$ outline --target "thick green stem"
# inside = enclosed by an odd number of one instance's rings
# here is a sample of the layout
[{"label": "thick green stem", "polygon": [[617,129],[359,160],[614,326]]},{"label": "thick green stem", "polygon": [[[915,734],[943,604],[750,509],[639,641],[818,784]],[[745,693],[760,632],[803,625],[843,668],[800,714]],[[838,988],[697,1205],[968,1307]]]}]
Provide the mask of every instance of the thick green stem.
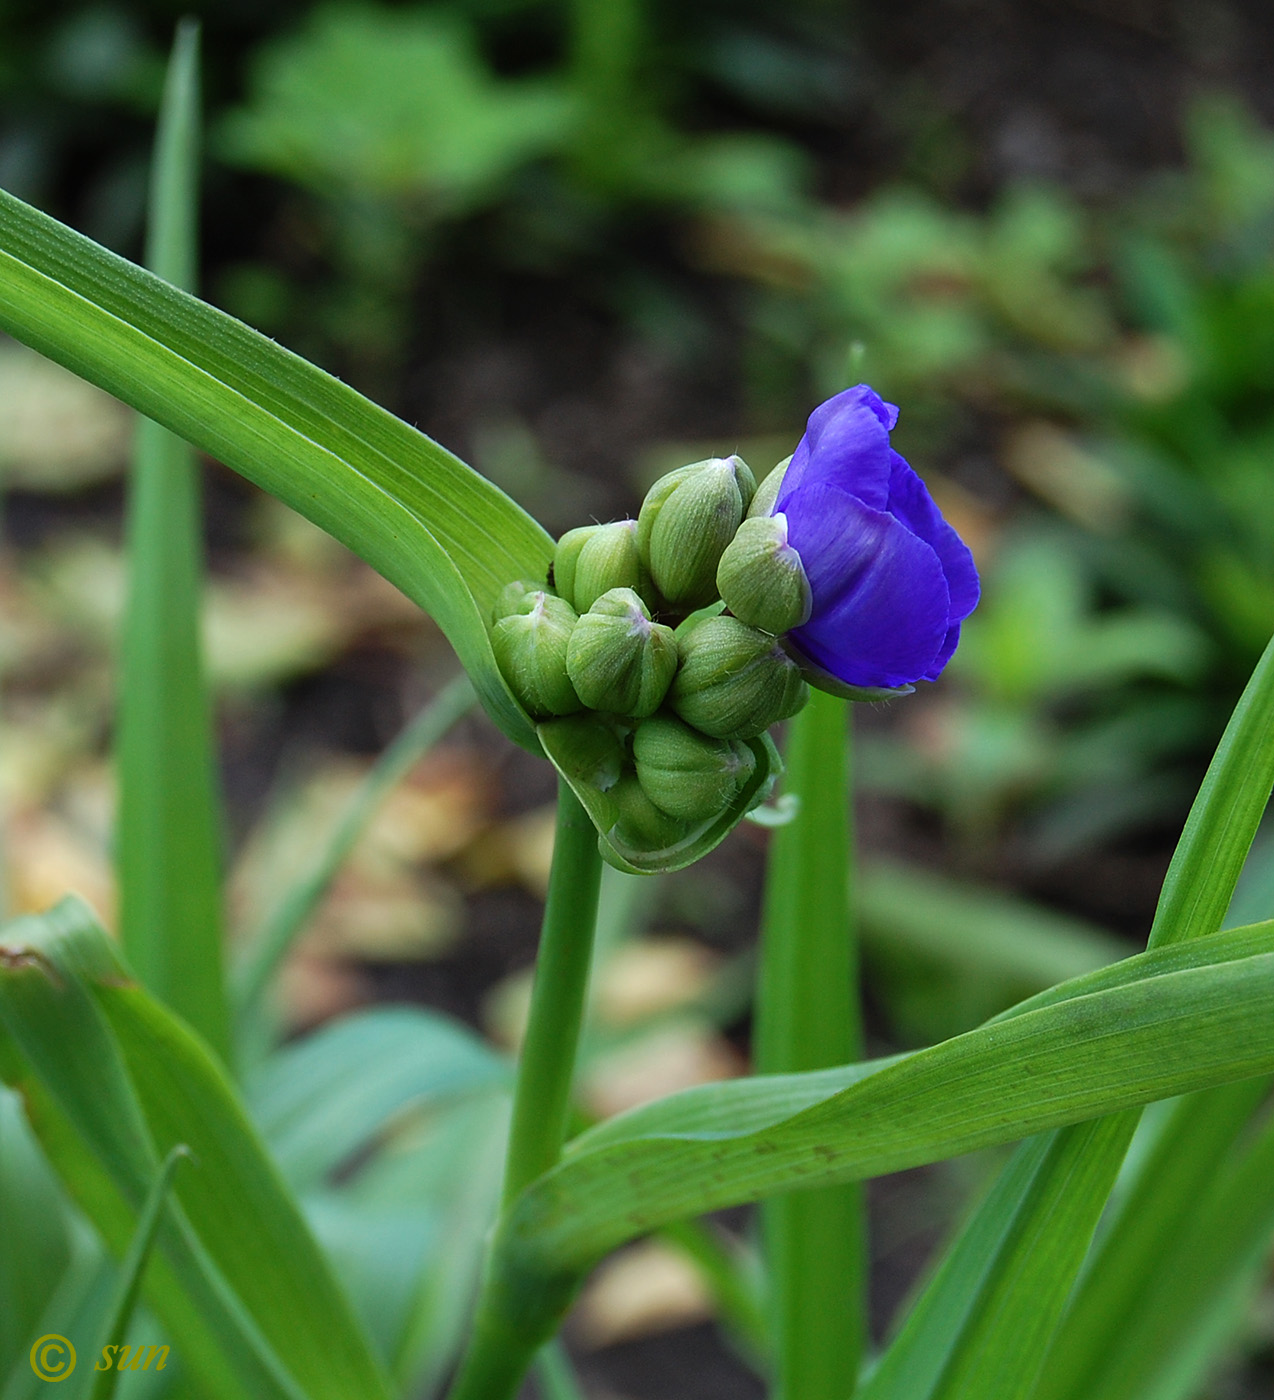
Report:
[{"label": "thick green stem", "polygon": [[[601,865],[595,827],[567,784],[559,779],[558,813],[552,866],[526,1034],[519,1063],[505,1173],[503,1206],[506,1210],[523,1188],[557,1162],[567,1133],[572,1082],[588,986],[600,886]],[[494,1282],[493,1258],[489,1252],[482,1291],[467,1352],[449,1394],[449,1400],[506,1400],[514,1395],[537,1350],[503,1316]]]},{"label": "thick green stem", "polygon": [[[861,1057],[857,960],[850,906],[852,838],[848,792],[848,719],[846,702],[817,691],[789,728],[787,788],[801,803],[793,822],[775,832],[770,852],[756,1008],[755,1057],[760,1073],[817,1070]],[[865,1269],[861,1187],[849,1185],[788,1194],[763,1203],[762,1220],[769,1283],[776,1400],[845,1400],[855,1389],[864,1341]]]},{"label": "thick green stem", "polygon": [[567,1132],[571,1088],[589,977],[598,903],[601,866],[595,827],[568,785],[560,779],[555,843],[529,1016],[519,1064],[504,1182],[505,1206],[530,1182],[557,1163]]}]

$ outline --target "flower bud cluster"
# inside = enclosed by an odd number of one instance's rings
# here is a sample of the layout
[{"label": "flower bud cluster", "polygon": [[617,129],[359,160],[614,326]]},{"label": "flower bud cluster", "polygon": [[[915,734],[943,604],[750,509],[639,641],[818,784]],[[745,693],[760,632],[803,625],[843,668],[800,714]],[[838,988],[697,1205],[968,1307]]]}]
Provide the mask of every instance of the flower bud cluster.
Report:
[{"label": "flower bud cluster", "polygon": [[491,637],[495,658],[512,691],[536,720],[595,710],[610,722],[624,745],[622,772],[610,792],[621,833],[644,847],[666,847],[725,811],[754,776],[756,759],[749,742],[803,707],[809,690],[799,668],[778,639],[810,616],[810,587],[799,557],[788,542],[785,516],[769,514],[779,482],[768,479],[759,488],[743,460],[731,456],[693,464],[665,475],[649,490],[637,519],[569,530],[558,543],[547,586],[515,582],[502,592],[494,610]]}]

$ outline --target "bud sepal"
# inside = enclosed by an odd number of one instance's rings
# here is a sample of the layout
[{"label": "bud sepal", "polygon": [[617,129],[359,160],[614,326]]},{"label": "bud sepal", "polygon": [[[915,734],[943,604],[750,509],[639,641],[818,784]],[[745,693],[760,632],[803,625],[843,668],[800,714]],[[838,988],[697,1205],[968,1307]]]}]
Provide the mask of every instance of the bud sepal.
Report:
[{"label": "bud sepal", "polygon": [[582,615],[605,593],[616,588],[631,588],[646,600],[653,596],[650,577],[638,549],[638,523],[632,519],[605,524],[580,527],[566,532],[559,540],[552,565],[552,576],[555,590]]},{"label": "bud sepal", "polygon": [[636,779],[651,802],[662,811],[685,822],[701,822],[721,814],[751,777],[756,767],[756,757],[744,742],[711,738],[672,716],[661,715],[642,721],[633,734],[632,747]]},{"label": "bud sepal", "polygon": [[765,732],[770,726],[797,713],[808,700],[808,687],[797,665],[774,636],[726,615],[699,620],[677,634],[680,666],[668,695],[669,705],[678,716],[703,733],[721,739],[751,739]]},{"label": "bud sepal", "polygon": [[720,558],[741,523],[757,488],[752,473],[740,457],[703,460],[665,475],[649,490],[639,513],[637,541],[642,558],[661,597],[671,609],[685,613],[707,605],[716,599],[716,571]]},{"label": "bud sepal", "polygon": [[511,691],[531,716],[537,719],[574,714],[585,707],[568,677],[567,664],[568,646],[579,619],[568,603],[545,590],[527,590],[517,597],[511,585],[497,600],[497,619],[491,629],[490,640],[495,660]]},{"label": "bud sepal", "polygon": [[677,667],[678,649],[672,628],[652,621],[646,605],[633,589],[615,588],[602,595],[579,620],[572,633],[566,655],[566,670],[578,696],[588,708],[638,718],[654,714],[667,693]]},{"label": "bud sepal", "polygon": [[778,636],[808,621],[812,610],[812,591],[799,554],[789,543],[786,515],[778,514],[746,518],[722,556],[717,573],[717,588],[728,610],[742,622]]}]

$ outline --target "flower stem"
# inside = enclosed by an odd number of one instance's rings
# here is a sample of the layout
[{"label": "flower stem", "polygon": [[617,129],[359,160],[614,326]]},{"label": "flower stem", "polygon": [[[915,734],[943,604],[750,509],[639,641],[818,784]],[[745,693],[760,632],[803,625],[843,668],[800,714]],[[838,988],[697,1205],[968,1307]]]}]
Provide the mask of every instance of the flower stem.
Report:
[{"label": "flower stem", "polygon": [[[846,702],[816,690],[788,729],[788,789],[801,799],[795,820],[775,832],[770,852],[755,1019],[755,1059],[760,1073],[814,1070],[851,1061],[862,1055],[857,958],[850,904],[852,836],[848,790],[849,727]],[[762,1204],[762,1222],[769,1283],[776,1400],[843,1400],[855,1390],[865,1334],[865,1235],[860,1187],[852,1185],[785,1194]]]},{"label": "flower stem", "polygon": [[505,1208],[527,1184],[556,1164],[566,1137],[571,1086],[589,978],[601,872],[595,827],[567,783],[559,779],[556,833],[547,898],[527,1026],[519,1063],[502,1198]]},{"label": "flower stem", "polygon": [[[502,1209],[506,1210],[522,1189],[558,1161],[567,1131],[573,1074],[588,986],[600,886],[601,865],[595,827],[567,784],[559,779],[557,820],[553,858],[527,1027],[519,1063],[506,1163]],[[537,1350],[502,1313],[493,1281],[493,1257],[489,1250],[470,1342],[449,1393],[450,1400],[506,1400],[515,1393]]]}]

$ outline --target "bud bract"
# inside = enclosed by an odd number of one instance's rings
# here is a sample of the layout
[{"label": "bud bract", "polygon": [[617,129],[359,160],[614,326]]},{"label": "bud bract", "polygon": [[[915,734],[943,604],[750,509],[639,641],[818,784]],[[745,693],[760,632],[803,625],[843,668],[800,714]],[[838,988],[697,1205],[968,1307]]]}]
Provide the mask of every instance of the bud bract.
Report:
[{"label": "bud bract", "polygon": [[572,632],[566,654],[566,669],[578,696],[589,708],[638,718],[653,714],[665,697],[677,667],[678,649],[672,629],[652,621],[645,604],[636,592],[628,588],[615,588],[602,595],[580,619]]},{"label": "bud bract", "polygon": [[788,541],[787,516],[781,514],[745,519],[721,559],[716,577],[720,596],[735,618],[777,636],[808,621],[812,608],[812,592],[799,555]]},{"label": "bud bract", "polygon": [[795,662],[786,654],[775,637],[726,615],[699,620],[678,637],[680,666],[668,696],[672,709],[691,726],[716,738],[749,739],[761,734],[773,724],[798,712],[806,702],[809,690]]},{"label": "bud bract", "polygon": [[777,464],[758,486],[747,512],[749,518],[768,515],[772,513],[787,470],[792,460],[791,455]]},{"label": "bud bract", "polygon": [[505,609],[492,626],[490,640],[498,666],[514,694],[530,715],[538,719],[575,713],[584,707],[567,674],[567,646],[579,619],[567,602],[543,590],[525,590],[519,599],[506,589],[497,604],[497,610]]},{"label": "bud bract", "polygon": [[578,613],[585,613],[603,593],[615,588],[630,588],[642,594],[650,593],[650,581],[637,546],[637,521],[627,520],[608,524],[582,527],[565,532],[558,544],[553,563],[553,582],[558,594],[572,604]]},{"label": "bud bract", "polygon": [[743,518],[755,491],[755,480],[743,460],[734,456],[709,460],[678,469],[657,481],[648,493],[639,514],[638,545],[658,591],[671,607],[689,612],[716,600],[716,569],[721,556]]},{"label": "bud bract", "polygon": [[609,794],[616,810],[616,835],[624,842],[640,848],[659,850],[676,845],[690,830],[691,824],[665,812],[655,805],[646,794],[635,777],[630,773],[623,776]]},{"label": "bud bract", "polygon": [[635,731],[632,741],[636,775],[643,791],[657,807],[670,815],[689,822],[703,822],[723,812],[755,770],[755,755],[742,741],[711,738],[672,716],[657,716],[643,721]]}]

